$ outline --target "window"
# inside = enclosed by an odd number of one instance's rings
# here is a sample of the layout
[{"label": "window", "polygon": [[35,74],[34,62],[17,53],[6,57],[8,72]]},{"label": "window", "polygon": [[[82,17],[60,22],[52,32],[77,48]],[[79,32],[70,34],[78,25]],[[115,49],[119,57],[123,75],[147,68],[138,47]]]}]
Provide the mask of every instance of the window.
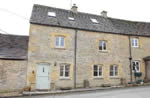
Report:
[{"label": "window", "polygon": [[94,73],[93,71],[94,75],[93,73],[94,77],[101,77],[102,75],[102,65],[94,65]]},{"label": "window", "polygon": [[139,47],[139,42],[138,38],[132,38],[132,47]]},{"label": "window", "polygon": [[60,66],[60,77],[64,78],[68,77],[69,79],[69,75],[70,65],[66,65],[64,64]]},{"label": "window", "polygon": [[133,70],[137,72],[140,72],[140,65],[139,61],[133,61]]},{"label": "window", "polygon": [[99,50],[105,51],[106,49],[107,51],[106,45],[106,41],[99,41]]},{"label": "window", "polygon": [[98,23],[98,21],[96,19],[92,18],[90,18],[93,23]]},{"label": "window", "polygon": [[55,37],[55,47],[58,48],[64,48],[65,46],[65,37]]},{"label": "window", "polygon": [[118,66],[116,65],[111,65],[110,68],[110,76],[118,76]]},{"label": "window", "polygon": [[74,21],[74,18],[72,17],[68,17],[69,20]]},{"label": "window", "polygon": [[48,16],[55,17],[56,15],[56,13],[54,12],[48,12]]}]

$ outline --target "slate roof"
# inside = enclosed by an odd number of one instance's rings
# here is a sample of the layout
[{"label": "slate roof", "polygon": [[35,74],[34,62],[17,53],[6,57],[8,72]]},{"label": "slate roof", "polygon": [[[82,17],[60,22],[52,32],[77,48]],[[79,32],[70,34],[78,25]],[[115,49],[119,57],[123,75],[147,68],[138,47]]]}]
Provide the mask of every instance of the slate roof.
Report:
[{"label": "slate roof", "polygon": [[28,41],[29,37],[28,36],[24,36],[12,35],[0,34],[0,59],[27,59],[28,45]]},{"label": "slate roof", "polygon": [[146,56],[148,57],[144,57],[143,60],[148,61],[150,60],[150,56]]},{"label": "slate roof", "polygon": [[[143,36],[150,36],[150,23],[141,22],[137,22],[124,20],[117,19],[106,17],[108,18],[102,17],[104,16],[90,14],[86,13],[79,12],[75,13],[69,10],[62,9],[51,7],[35,4],[33,8],[32,13],[30,20],[30,23],[33,24],[37,24],[46,25],[62,27],[69,28],[84,30],[87,30],[99,32],[113,33],[120,34],[136,35]],[[49,12],[54,12],[56,13],[56,17],[49,17],[47,13]],[[100,23],[94,23],[89,19],[91,18],[95,18]],[[71,21],[67,18],[69,17],[74,17],[75,19],[75,21]]]}]

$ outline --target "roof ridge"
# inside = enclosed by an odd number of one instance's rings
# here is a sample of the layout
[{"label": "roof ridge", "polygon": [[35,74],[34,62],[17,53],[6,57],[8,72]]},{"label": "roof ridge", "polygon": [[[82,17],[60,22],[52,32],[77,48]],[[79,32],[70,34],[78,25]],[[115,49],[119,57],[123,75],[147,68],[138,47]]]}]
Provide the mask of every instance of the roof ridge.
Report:
[{"label": "roof ridge", "polygon": [[[109,18],[107,19],[113,19],[123,21],[130,22],[139,23],[143,23],[150,24],[150,22],[138,21],[134,21],[125,19],[121,19],[117,18],[108,17],[105,19]],[[67,9],[60,8],[49,6],[37,4],[34,4],[34,6],[41,6],[47,8],[52,8],[60,10],[66,11],[70,12],[69,11],[73,12],[71,10]],[[82,14],[94,16],[104,18],[103,16],[96,14],[89,13],[83,12],[78,11],[77,13]]]},{"label": "roof ridge", "polygon": [[30,37],[27,35],[21,35],[9,34],[4,34],[0,33],[0,35],[12,36],[19,37]]}]

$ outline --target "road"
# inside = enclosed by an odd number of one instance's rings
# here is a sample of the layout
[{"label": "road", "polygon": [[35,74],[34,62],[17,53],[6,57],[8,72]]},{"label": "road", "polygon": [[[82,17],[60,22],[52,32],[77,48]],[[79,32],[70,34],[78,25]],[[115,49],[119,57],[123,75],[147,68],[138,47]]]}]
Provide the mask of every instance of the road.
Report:
[{"label": "road", "polygon": [[99,91],[101,90],[95,91],[91,91],[79,93],[66,94],[54,95],[39,95],[33,96],[17,97],[18,98],[150,98],[150,86],[145,86],[143,87],[124,88],[122,89],[109,90]]}]

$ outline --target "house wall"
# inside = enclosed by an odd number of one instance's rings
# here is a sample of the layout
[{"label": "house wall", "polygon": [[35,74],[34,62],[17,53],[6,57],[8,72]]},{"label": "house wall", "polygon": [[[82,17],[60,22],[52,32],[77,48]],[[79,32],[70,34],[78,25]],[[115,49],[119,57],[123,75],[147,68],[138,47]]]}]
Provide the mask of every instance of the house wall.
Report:
[{"label": "house wall", "polygon": [[[126,83],[130,81],[130,69],[129,64],[130,66],[129,57],[129,40],[128,36],[115,34],[109,34],[101,32],[95,32],[78,30],[77,33],[77,87],[83,87],[83,82],[84,80],[88,80],[90,85],[90,87],[100,86],[103,84],[109,84],[116,85],[120,84],[120,79],[122,78],[126,80]],[[71,29],[62,28],[56,27],[46,26],[31,24],[30,27],[29,52],[28,50],[29,56],[28,68],[27,85],[29,85],[34,89],[35,89],[36,81],[36,65],[41,62],[49,63],[51,68],[51,75],[50,73],[51,83],[55,84],[56,88],[65,87],[74,87],[73,80],[74,55],[74,42],[75,30]],[[142,79],[144,78],[145,72],[145,65],[143,59],[145,57],[149,55],[150,54],[149,52],[150,46],[148,42],[150,41],[150,38],[146,37],[139,37],[140,41],[140,47],[138,48],[132,48],[132,52],[133,60],[139,60],[141,64],[141,71],[143,74],[141,78]],[[59,74],[60,68],[60,64],[62,63],[66,63],[71,64],[70,69],[70,79],[60,79]],[[55,39],[54,41],[54,36],[58,36],[56,35],[65,36],[66,40],[65,45],[66,43],[66,48],[64,49],[55,48],[54,45]],[[95,64],[102,64],[103,66],[103,77],[101,78],[94,78],[93,75],[93,65]],[[118,67],[118,71],[119,75],[117,78],[113,77],[113,78],[109,76],[109,69],[111,64],[116,64]],[[106,40],[107,42],[108,51],[103,52],[98,50],[99,40]],[[54,66],[55,61],[56,62],[56,66]],[[134,82],[134,78],[133,76],[133,80]]]},{"label": "house wall", "polygon": [[[28,53],[28,73],[27,84],[31,86],[34,90],[36,87],[36,73],[37,69],[36,68],[37,64],[42,62],[47,63],[49,64],[51,69],[50,72],[51,73],[50,75],[51,83],[55,83],[56,87],[56,88],[63,87],[73,87],[73,73],[74,55],[74,31],[75,30],[52,27],[49,28],[48,26],[32,25],[31,23],[30,30],[29,46]],[[59,75],[60,65],[62,63],[66,63],[70,64],[70,79],[60,79]],[[66,48],[64,49],[55,48],[54,45],[54,36],[59,36],[58,35],[67,37],[66,38],[65,45],[66,43]],[[54,66],[54,64],[56,61],[56,66]],[[31,72],[34,71],[34,74]]]},{"label": "house wall", "polygon": [[25,60],[0,60],[0,92],[3,91],[1,92],[5,91],[22,90],[26,84],[26,80],[27,66],[27,61]]}]

